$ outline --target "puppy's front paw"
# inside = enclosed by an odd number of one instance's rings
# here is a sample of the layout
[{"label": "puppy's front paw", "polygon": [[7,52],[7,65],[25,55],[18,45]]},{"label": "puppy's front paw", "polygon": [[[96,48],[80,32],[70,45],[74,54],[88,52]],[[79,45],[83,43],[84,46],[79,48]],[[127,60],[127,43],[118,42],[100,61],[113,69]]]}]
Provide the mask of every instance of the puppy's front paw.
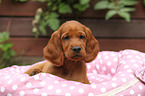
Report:
[{"label": "puppy's front paw", "polygon": [[30,76],[36,75],[37,74],[41,72],[41,71],[42,70],[37,69],[33,70],[33,71]]}]

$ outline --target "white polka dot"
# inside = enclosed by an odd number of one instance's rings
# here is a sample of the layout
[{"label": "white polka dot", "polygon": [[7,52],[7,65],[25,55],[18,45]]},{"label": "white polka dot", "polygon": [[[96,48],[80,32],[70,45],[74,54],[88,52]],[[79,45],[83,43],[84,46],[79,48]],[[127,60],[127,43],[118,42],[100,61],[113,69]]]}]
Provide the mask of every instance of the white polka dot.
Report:
[{"label": "white polka dot", "polygon": [[128,55],[127,58],[132,58],[132,55]]},{"label": "white polka dot", "polygon": [[41,73],[41,75],[46,76],[46,73]]},{"label": "white polka dot", "polygon": [[112,83],[112,87],[116,87],[118,85],[116,83]]},{"label": "white polka dot", "polygon": [[32,91],[35,93],[38,93],[39,91],[40,90],[36,88]]},{"label": "white polka dot", "polygon": [[133,96],[134,92],[133,90],[132,90],[130,90],[130,94],[132,94]]},{"label": "white polka dot", "polygon": [[125,69],[130,67],[128,66],[130,65],[125,65],[124,67]]},{"label": "white polka dot", "polygon": [[20,91],[19,95],[22,96],[26,95],[25,94],[25,92],[24,91]]},{"label": "white polka dot", "polygon": [[106,92],[106,89],[105,88],[101,88],[101,92]]},{"label": "white polka dot", "polygon": [[109,60],[107,63],[108,66],[111,66],[111,62]]},{"label": "white polka dot", "polygon": [[93,73],[96,74],[97,74],[97,70],[93,70]]},{"label": "white polka dot", "polygon": [[136,64],[134,64],[134,67],[140,67]]},{"label": "white polka dot", "polygon": [[130,75],[132,74],[128,75],[132,78],[134,78],[134,75]]},{"label": "white polka dot", "polygon": [[57,89],[56,92],[58,94],[60,94],[62,91],[59,89]]},{"label": "white polka dot", "polygon": [[8,79],[11,78],[9,77],[11,76],[7,76],[3,78]]},{"label": "white polka dot", "polygon": [[26,87],[30,88],[32,85],[29,81],[26,85]]},{"label": "white polka dot", "polygon": [[98,69],[101,67],[97,64],[96,67]]},{"label": "white polka dot", "polygon": [[14,90],[15,90],[19,87],[17,85],[13,85],[12,88]]},{"label": "white polka dot", "polygon": [[94,96],[94,94],[93,93],[89,93],[88,96]]},{"label": "white polka dot", "polygon": [[34,79],[37,80],[39,79],[39,75],[34,75]]},{"label": "white polka dot", "polygon": [[14,71],[14,68],[11,68],[10,71]]},{"label": "white polka dot", "polygon": [[10,93],[8,93],[7,96],[12,96],[12,94]]},{"label": "white polka dot", "polygon": [[139,96],[141,96],[141,94],[136,95]]},{"label": "white polka dot", "polygon": [[97,78],[94,76],[89,77],[92,79]]},{"label": "white polka dot", "polygon": [[122,81],[125,82],[127,81],[126,78],[122,78]]},{"label": "white polka dot", "polygon": [[108,74],[106,75],[110,77],[112,75],[110,73],[106,73]]},{"label": "white polka dot", "polygon": [[48,87],[49,90],[53,89],[53,87],[54,86],[50,85]]},{"label": "white polka dot", "polygon": [[142,90],[143,89],[142,85],[139,85],[139,89]]},{"label": "white polka dot", "polygon": [[62,84],[62,87],[66,87],[68,85],[66,84]]},{"label": "white polka dot", "polygon": [[27,78],[23,77],[19,80],[22,81],[23,81]]},{"label": "white polka dot", "polygon": [[91,69],[91,65],[87,65],[87,68],[90,69]]},{"label": "white polka dot", "polygon": [[84,93],[84,89],[80,88],[79,91],[79,93]]},{"label": "white polka dot", "polygon": [[132,59],[131,62],[136,62],[136,60]]},{"label": "white polka dot", "polygon": [[141,59],[141,57],[140,56],[136,56],[136,58]]},{"label": "white polka dot", "polygon": [[71,96],[71,94],[69,93],[65,93],[65,96]]},{"label": "white polka dot", "polygon": [[115,73],[116,71],[113,67],[111,70],[112,73]]},{"label": "white polka dot", "polygon": [[103,58],[107,60],[109,57],[110,56],[106,56]]},{"label": "white polka dot", "polygon": [[101,57],[101,55],[98,55],[97,58],[100,59]]},{"label": "white polka dot", "polygon": [[112,60],[115,62],[119,61],[118,60],[118,58],[116,57]]},{"label": "white polka dot", "polygon": [[47,96],[47,93],[42,93],[42,95],[40,96]]},{"label": "white polka dot", "polygon": [[125,74],[120,74],[120,76],[125,76]]},{"label": "white polka dot", "polygon": [[116,56],[116,54],[112,53],[111,56]]},{"label": "white polka dot", "polygon": [[71,86],[69,87],[71,90],[75,89],[75,86]]},{"label": "white polka dot", "polygon": [[12,82],[12,80],[10,80],[9,79],[8,84],[11,84]]},{"label": "white polka dot", "polygon": [[106,67],[104,65],[102,69],[104,71],[106,71]]},{"label": "white polka dot", "polygon": [[56,81],[53,82],[57,84],[60,82],[56,80]]},{"label": "white polka dot", "polygon": [[111,79],[114,81],[116,81],[118,79],[115,77]]},{"label": "white polka dot", "polygon": [[80,85],[80,83],[79,82],[75,82],[76,85]]},{"label": "white polka dot", "polygon": [[100,60],[100,64],[103,64],[103,60]]},{"label": "white polka dot", "polygon": [[47,83],[43,81],[39,84],[42,86],[43,86]]},{"label": "white polka dot", "polygon": [[127,72],[134,72],[130,69],[128,69]]},{"label": "white polka dot", "polygon": [[108,83],[104,82],[101,84],[105,85]]},{"label": "white polka dot", "polygon": [[91,87],[94,89],[96,89],[96,84],[91,84]]},{"label": "white polka dot", "polygon": [[1,91],[2,93],[5,92],[5,88],[3,87],[1,87]]}]

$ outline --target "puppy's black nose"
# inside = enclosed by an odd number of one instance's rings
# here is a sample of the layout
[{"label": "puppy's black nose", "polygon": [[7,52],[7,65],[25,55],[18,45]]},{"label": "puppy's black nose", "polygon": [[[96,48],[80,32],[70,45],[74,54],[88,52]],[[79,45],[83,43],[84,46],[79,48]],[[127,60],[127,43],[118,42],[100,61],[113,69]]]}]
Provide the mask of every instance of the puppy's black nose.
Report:
[{"label": "puppy's black nose", "polygon": [[76,53],[79,53],[81,51],[81,47],[79,46],[75,46],[71,49]]}]

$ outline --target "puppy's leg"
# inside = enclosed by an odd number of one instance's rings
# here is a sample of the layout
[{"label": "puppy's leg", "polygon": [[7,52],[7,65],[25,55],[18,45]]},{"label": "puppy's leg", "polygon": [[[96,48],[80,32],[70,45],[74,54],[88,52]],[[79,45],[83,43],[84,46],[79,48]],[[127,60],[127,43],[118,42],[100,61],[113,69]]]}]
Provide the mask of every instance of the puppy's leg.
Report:
[{"label": "puppy's leg", "polygon": [[44,73],[48,73],[46,72],[50,71],[51,66],[50,68],[51,64],[51,62],[47,61],[47,63],[46,61],[42,69],[43,74]]},{"label": "puppy's leg", "polygon": [[41,72],[44,65],[44,63],[40,63],[42,64],[38,64],[32,67],[25,72],[27,74],[30,76],[37,74]]}]

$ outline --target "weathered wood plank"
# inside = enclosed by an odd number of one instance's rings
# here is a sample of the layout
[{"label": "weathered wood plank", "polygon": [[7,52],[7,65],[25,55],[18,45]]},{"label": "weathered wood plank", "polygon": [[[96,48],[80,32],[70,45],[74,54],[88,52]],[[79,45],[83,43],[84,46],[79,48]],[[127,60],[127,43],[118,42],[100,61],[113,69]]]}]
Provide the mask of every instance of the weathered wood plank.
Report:
[{"label": "weathered wood plank", "polygon": [[45,3],[36,2],[32,0],[27,0],[29,1],[25,3],[15,2],[12,0],[2,0],[2,3],[0,5],[0,15],[3,16],[34,16],[37,9],[43,7],[41,8],[46,8],[45,5]]},{"label": "weathered wood plank", "polygon": [[[32,0],[28,0],[28,2],[24,3],[13,2],[13,0],[3,0],[1,4],[0,5],[0,15],[3,16],[34,16],[35,14],[36,9],[41,7],[45,9],[47,9],[47,7],[45,3],[36,2]],[[77,17],[82,17],[97,18],[104,18],[104,17],[106,13],[106,11],[105,10],[97,11],[93,10],[93,7],[97,0],[92,0],[91,3],[90,9],[89,7],[85,12],[83,12],[79,15]],[[131,16],[133,17],[131,18],[145,18],[145,10],[144,6],[142,2],[142,0],[138,0],[138,4],[135,6],[136,10],[137,11],[133,12]],[[76,17],[76,15],[77,14],[69,14],[65,15],[61,15],[61,17]]]},{"label": "weathered wood plank", "polygon": [[[145,38],[145,20],[133,20],[129,23],[126,22],[121,20],[109,20],[109,21],[93,19],[81,19],[77,20],[79,21],[91,29],[94,36],[97,37],[112,37],[129,38]],[[24,36],[33,36],[32,31],[32,27],[31,23],[33,19],[34,18],[12,18],[10,29],[9,31],[10,31],[11,36],[19,36],[23,37]],[[10,19],[11,18],[0,18],[0,32],[5,30],[7,26],[7,24]],[[54,32],[48,28],[48,32],[47,36],[49,36]],[[61,19],[62,23],[63,22],[67,19]]]},{"label": "weathered wood plank", "polygon": [[[32,38],[11,38],[11,42],[14,43],[13,49],[20,55],[25,56],[42,56],[43,54],[43,49],[46,45],[48,41],[48,38],[36,38],[38,39]],[[100,45],[100,49],[101,51],[106,50],[117,51],[125,49],[134,49],[139,50],[143,52],[145,52],[145,39],[96,39],[99,41]]]}]

